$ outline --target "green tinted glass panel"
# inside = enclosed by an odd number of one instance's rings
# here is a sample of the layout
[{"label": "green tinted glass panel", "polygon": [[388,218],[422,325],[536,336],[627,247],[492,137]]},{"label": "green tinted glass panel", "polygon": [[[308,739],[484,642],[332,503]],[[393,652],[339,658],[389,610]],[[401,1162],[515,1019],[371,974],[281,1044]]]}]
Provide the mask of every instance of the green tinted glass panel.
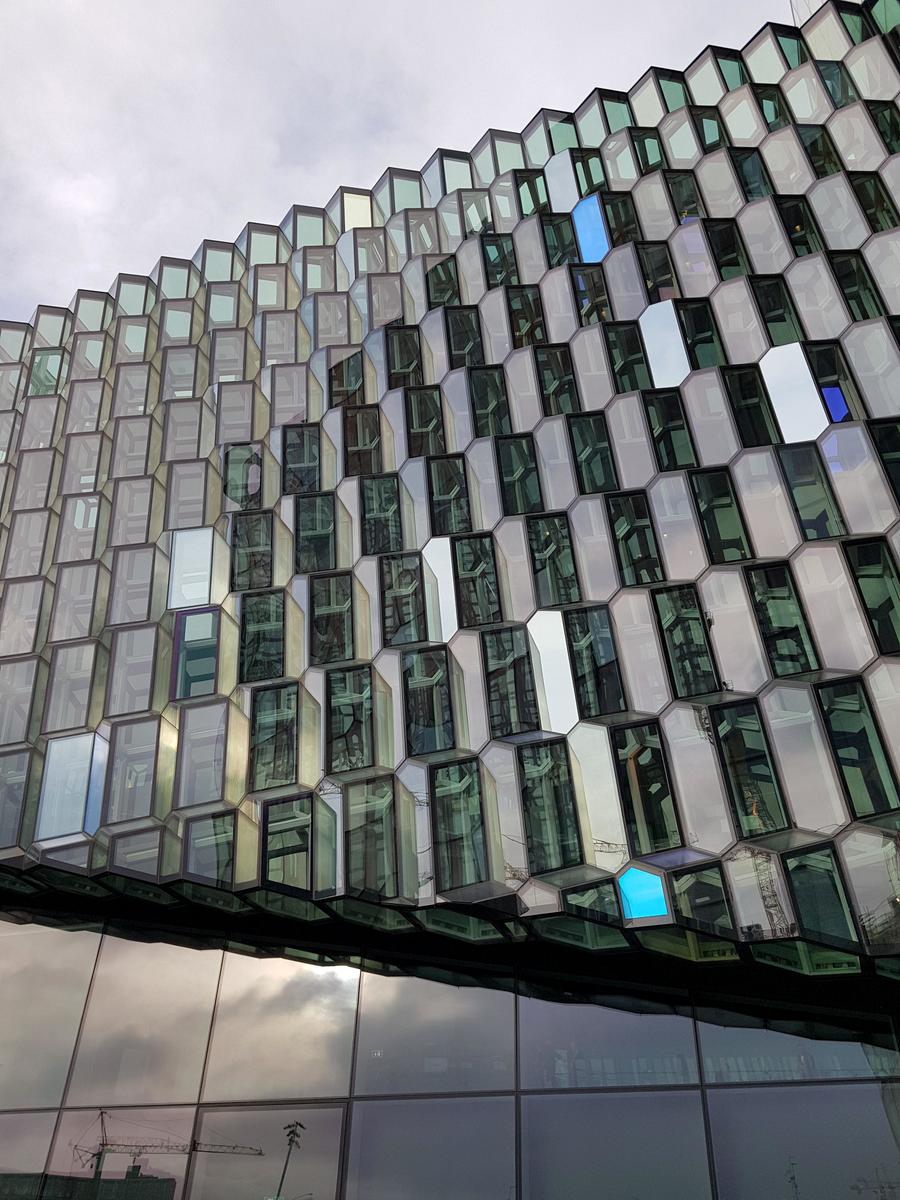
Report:
[{"label": "green tinted glass panel", "polygon": [[190,699],[214,693],[215,689],[218,645],[219,614],[217,610],[179,612],[176,625],[173,699]]},{"label": "green tinted glass panel", "polygon": [[363,556],[398,552],[404,548],[401,525],[399,484],[396,475],[365,477],[360,484],[361,518],[361,543]]},{"label": "green tinted glass panel", "polygon": [[735,220],[706,220],[705,227],[708,241],[721,279],[724,280],[749,274],[750,266]]},{"label": "green tinted glass panel", "polygon": [[580,257],[572,218],[566,214],[545,214],[540,218],[548,264],[550,268],[578,262]]},{"label": "green tinted glass panel", "polygon": [[272,513],[235,513],[232,519],[232,546],[231,591],[239,591],[269,587],[272,583]]},{"label": "green tinted glass panel", "polygon": [[284,685],[279,687],[258,689],[252,695],[250,734],[250,762],[249,785],[251,792],[293,784],[296,777],[297,755],[297,685]]},{"label": "green tinted glass panel", "polygon": [[306,795],[268,805],[265,811],[265,880],[269,882],[305,890],[310,887],[310,863],[312,816],[311,796]]},{"label": "green tinted glass panel", "polygon": [[752,557],[749,542],[730,476],[727,468],[693,472],[690,479],[692,489],[704,539],[711,562],[719,564],[738,561]]},{"label": "green tinted glass panel", "polygon": [[284,675],[284,592],[276,592],[244,595],[241,604],[241,627],[239,682],[246,683],[279,678]]},{"label": "green tinted glass panel", "polygon": [[686,171],[670,171],[665,174],[677,220],[681,225],[703,217],[706,213],[693,173]]},{"label": "green tinted glass panel", "polygon": [[833,752],[842,776],[844,786],[853,814],[857,817],[865,817],[900,808],[900,797],[884,744],[862,683],[856,679],[819,686],[818,695]]},{"label": "green tinted glass panel", "polygon": [[380,560],[380,567],[383,638],[385,645],[399,645],[427,640],[427,630],[425,598],[420,559],[416,554],[384,555]]},{"label": "green tinted glass panel", "polygon": [[773,189],[760,154],[754,149],[743,148],[730,150],[732,161],[740,184],[748,202],[757,199],[761,199],[772,194]]},{"label": "green tinted glass panel", "polygon": [[795,902],[801,932],[812,939],[841,944],[855,944],[857,938],[844,887],[838,869],[834,853],[830,848],[823,847],[812,851],[785,856],[785,864]]},{"label": "green tinted glass panel", "polygon": [[332,569],[336,566],[335,551],[335,522],[334,493],[297,496],[295,502],[295,572],[303,574]]},{"label": "green tinted glass panel", "polygon": [[833,271],[853,320],[860,321],[875,319],[883,315],[882,305],[869,271],[861,254],[853,252],[832,253],[830,258]]},{"label": "green tinted glass panel", "polygon": [[471,524],[465,464],[462,455],[429,460],[429,488],[432,530],[434,535],[440,536],[469,531]]},{"label": "green tinted glass panel", "polygon": [[746,573],[762,639],[774,675],[779,677],[818,670],[819,662],[787,566],[782,563],[770,566],[751,568]]},{"label": "green tinted glass panel", "polygon": [[447,330],[448,366],[451,371],[466,366],[475,367],[484,365],[484,357],[478,308],[465,306],[445,309],[445,317]]},{"label": "green tinted glass panel", "polygon": [[348,573],[339,575],[313,576],[310,580],[310,663],[314,665],[353,659],[352,579]]},{"label": "green tinted glass panel", "polygon": [[459,599],[459,619],[462,626],[477,626],[497,623],[502,620],[502,614],[492,538],[489,533],[455,539],[453,543],[455,574]]},{"label": "green tinted glass panel", "polygon": [[407,754],[414,756],[452,749],[456,745],[450,692],[449,673],[446,650],[431,650],[408,651],[403,654],[403,677],[405,704]]},{"label": "green tinted glass panel", "polygon": [[826,476],[822,462],[815,445],[800,445],[793,444],[779,446],[777,450],[804,538],[811,540],[841,536],[846,530]]},{"label": "green tinted glass panel", "polygon": [[530,870],[535,875],[572,866],[582,861],[581,843],[576,813],[575,798],[565,741],[519,747],[520,783]]},{"label": "green tinted glass panel", "polygon": [[662,582],[665,577],[658,553],[656,540],[648,509],[646,498],[642,492],[607,496],[607,503],[610,523],[615,540],[618,563],[623,586],[637,586]]},{"label": "green tinted glass panel", "polygon": [[614,729],[612,737],[619,787],[631,849],[635,855],[644,855],[679,846],[682,842],[674,801],[658,727],[654,722],[643,725]]},{"label": "green tinted glass panel", "polygon": [[501,496],[505,516],[541,512],[543,505],[534,445],[530,435],[498,439],[496,443]]},{"label": "green tinted glass panel", "polygon": [[777,197],[776,202],[783,226],[797,257],[820,253],[824,248],[807,201],[801,197]]},{"label": "green tinted glass panel", "polygon": [[900,222],[896,207],[880,177],[874,174],[849,173],[848,177],[873,232],[882,232],[897,227]]},{"label": "green tinted glass panel", "polygon": [[526,631],[519,627],[482,632],[482,655],[488,702],[489,721],[492,737],[502,738],[525,732],[535,731],[540,728],[540,717]]},{"label": "green tinted glass panel", "polygon": [[409,386],[420,386],[424,384],[419,341],[419,331],[417,327],[399,327],[385,329],[388,381],[388,389]]},{"label": "green tinted glass panel", "polygon": [[358,407],[348,407],[343,410],[344,419],[343,423],[345,474],[350,475],[363,475],[379,473],[382,469],[381,448],[381,423],[379,406],[374,405]]},{"label": "green tinted glass panel", "polygon": [[187,828],[185,854],[185,873],[215,886],[229,887],[233,881],[234,849],[234,814],[222,814],[216,816],[190,821]]},{"label": "green tinted glass panel", "polygon": [[428,304],[429,310],[443,305],[458,305],[460,301],[456,259],[450,256],[435,264],[426,270],[425,275]]},{"label": "green tinted glass panel", "polygon": [[513,347],[518,349],[526,346],[539,344],[547,341],[540,292],[536,286],[518,286],[506,288],[506,296]]},{"label": "green tinted glass panel", "polygon": [[686,585],[653,592],[653,598],[660,630],[675,687],[676,696],[682,698],[709,693],[719,690],[718,678],[706,634],[706,627],[695,589]]},{"label": "green tinted glass panel", "polygon": [[571,663],[579,714],[583,720],[626,710],[626,701],[608,611],[603,605],[588,608],[570,609],[564,613],[564,624]]},{"label": "green tinted glass panel", "polygon": [[827,132],[822,126],[810,125],[797,125],[797,132],[806,150],[808,158],[818,178],[822,178],[836,173],[842,170],[842,162]]},{"label": "green tinted glass panel", "polygon": [[803,335],[793,304],[784,281],[778,276],[751,277],[751,285],[755,299],[773,345],[777,346],[801,340]]},{"label": "green tinted glass panel", "polygon": [[888,420],[870,423],[869,429],[872,440],[879,455],[886,475],[896,498],[900,504],[900,420]]},{"label": "green tinted glass panel", "polygon": [[528,518],[527,526],[536,601],[539,608],[550,607],[578,602],[581,598],[567,519],[564,514]]},{"label": "green tinted glass panel", "polygon": [[481,235],[482,250],[484,261],[487,286],[491,288],[507,285],[517,285],[519,281],[513,239],[511,234],[485,234]]},{"label": "green tinted glass panel", "polygon": [[611,369],[617,393],[652,389],[652,381],[646,361],[642,342],[637,324],[625,323],[604,325],[604,330]]},{"label": "green tinted glass panel", "polygon": [[474,431],[476,438],[501,436],[512,432],[504,372],[501,366],[492,366],[473,369],[469,371],[469,379]]},{"label": "green tinted glass panel", "polygon": [[623,245],[630,241],[640,240],[641,233],[633,203],[629,195],[624,192],[601,192],[600,199],[612,246]]},{"label": "green tinted glass panel", "polygon": [[696,459],[693,444],[682,405],[680,393],[676,390],[645,392],[643,396],[645,410],[659,469],[663,471],[679,470],[696,466]]},{"label": "green tinted glass panel", "polygon": [[321,486],[320,463],[320,431],[318,425],[300,425],[284,427],[284,436],[282,473],[283,492],[287,494],[296,493],[317,492]]},{"label": "green tinted glass panel", "polygon": [[397,895],[397,854],[395,834],[395,811],[391,779],[384,778],[351,785],[346,788],[346,870],[348,887],[353,893],[390,897]]},{"label": "green tinted glass panel", "polygon": [[732,810],[741,837],[749,837],[774,832],[787,828],[789,823],[767,738],[756,704],[751,701],[712,709],[710,714],[724,768]]},{"label": "green tinted glass panel", "polygon": [[900,582],[895,564],[886,543],[878,538],[870,540],[845,543],[845,551],[859,594],[862,599],[880,654],[900,654]]},{"label": "green tinted glass panel", "polygon": [[569,426],[573,454],[580,492],[585,495],[614,490],[619,486],[605,418],[600,411],[575,415],[570,419]]},{"label": "green tinted glass panel", "polygon": [[569,347],[565,345],[555,346],[535,347],[534,352],[538,381],[541,392],[544,415],[549,416],[577,412],[580,407],[577,385]]},{"label": "green tinted glass panel", "polygon": [[745,448],[770,445],[781,441],[781,434],[760,371],[754,366],[723,368],[722,375],[741,442]]},{"label": "green tinted glass panel", "polygon": [[433,817],[434,826],[436,882],[438,891],[452,890],[486,881],[489,876],[486,840],[482,808],[479,766],[477,758],[466,761],[434,767],[432,775]]},{"label": "green tinted glass panel", "polygon": [[440,389],[436,387],[408,388],[405,394],[407,451],[409,458],[443,454],[446,448]]},{"label": "green tinted glass panel", "polygon": [[349,669],[332,669],[327,672],[327,768],[331,773],[361,769],[372,766],[374,761],[373,705],[371,670],[368,666]]}]

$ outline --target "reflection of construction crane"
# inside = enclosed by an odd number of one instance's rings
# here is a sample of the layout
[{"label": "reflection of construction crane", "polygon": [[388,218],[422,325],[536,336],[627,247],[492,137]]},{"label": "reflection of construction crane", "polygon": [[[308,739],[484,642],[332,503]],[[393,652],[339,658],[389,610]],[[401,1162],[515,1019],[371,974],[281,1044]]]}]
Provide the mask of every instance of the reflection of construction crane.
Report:
[{"label": "reflection of construction crane", "polygon": [[857,1181],[850,1185],[851,1190],[860,1194],[867,1192],[874,1194],[880,1200],[895,1200],[900,1194],[900,1180],[891,1180],[885,1177],[884,1168],[876,1166],[873,1177],[860,1177]]},{"label": "reflection of construction crane", "polygon": [[94,1163],[93,1178],[99,1182],[107,1154],[118,1154],[130,1156],[134,1165],[140,1156],[151,1153],[164,1154],[189,1154],[195,1152],[263,1156],[263,1151],[257,1147],[226,1143],[211,1143],[201,1142],[193,1138],[186,1142],[156,1138],[144,1138],[132,1141],[109,1136],[107,1128],[108,1111],[100,1109],[100,1136],[96,1146],[91,1148],[81,1145],[73,1146],[74,1154],[84,1168]]}]

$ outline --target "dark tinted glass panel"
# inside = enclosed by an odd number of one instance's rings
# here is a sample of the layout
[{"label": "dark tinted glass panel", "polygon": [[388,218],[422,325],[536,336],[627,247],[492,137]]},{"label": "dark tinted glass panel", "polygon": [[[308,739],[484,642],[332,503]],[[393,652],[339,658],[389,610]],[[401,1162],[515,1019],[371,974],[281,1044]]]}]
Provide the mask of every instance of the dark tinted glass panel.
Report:
[{"label": "dark tinted glass panel", "polygon": [[432,529],[434,536],[446,536],[454,533],[467,532],[471,526],[465,462],[462,455],[429,460],[429,489]]},{"label": "dark tinted glass panel", "polygon": [[395,475],[364,478],[360,484],[361,520],[361,546],[363,555],[393,553],[404,549],[401,523],[399,482]]},{"label": "dark tinted glass panel", "polygon": [[365,768],[374,765],[374,749],[372,675],[369,666],[349,669],[332,669],[327,674],[327,703],[328,707],[327,742],[327,770],[338,772]]},{"label": "dark tinted glass panel", "polygon": [[549,268],[576,262],[580,259],[572,218],[566,214],[546,214],[541,217],[541,224]]},{"label": "dark tinted glass panel", "polygon": [[522,515],[541,511],[543,507],[540,484],[533,441],[530,435],[499,439],[496,444],[501,495],[505,515]]},{"label": "dark tinted glass panel", "polygon": [[353,658],[352,587],[350,575],[312,577],[310,585],[311,619],[310,657],[312,664],[321,664]]},{"label": "dark tinted glass panel", "polygon": [[535,347],[535,362],[542,399],[544,414],[548,416],[576,412],[580,409],[577,385],[569,347],[561,344],[561,346]]},{"label": "dark tinted glass panel", "polygon": [[789,823],[765,730],[756,703],[746,702],[711,710],[711,716],[724,769],[732,810],[741,835],[746,838],[785,829]]},{"label": "dark tinted glass panel", "polygon": [[753,557],[729,472],[726,468],[691,473],[690,480],[703,535],[711,562],[721,564]]},{"label": "dark tinted glass panel", "polygon": [[751,277],[751,287],[759,310],[773,345],[778,346],[802,339],[801,327],[793,304],[784,281],[779,276]]},{"label": "dark tinted glass panel", "polygon": [[846,68],[841,62],[833,61],[818,61],[817,65],[824,85],[835,107],[839,108],[853,103],[859,99],[859,95]]},{"label": "dark tinted glass panel", "polygon": [[740,366],[723,369],[722,375],[741,442],[745,448],[775,444],[781,441],[781,435],[760,371],[754,366]]},{"label": "dark tinted glass panel", "polygon": [[614,730],[613,742],[620,793],[625,814],[626,825],[634,854],[642,855],[682,845],[682,840],[658,728],[655,723]]},{"label": "dark tinted glass panel", "polygon": [[703,1116],[698,1092],[663,1093],[551,1096],[527,1096],[522,1101],[523,1200],[593,1200],[598,1194],[598,1180],[603,1180],[603,1194],[648,1200],[664,1196],[671,1200],[709,1200],[710,1190]]},{"label": "dark tinted glass panel", "polygon": [[574,461],[581,493],[588,494],[617,489],[618,481],[605,418],[601,412],[574,415],[570,420],[569,427]]},{"label": "dark tinted glass panel", "polygon": [[869,102],[868,107],[880,136],[890,154],[900,153],[900,112],[892,102]]},{"label": "dark tinted glass panel", "polygon": [[620,323],[604,325],[604,333],[616,392],[621,393],[638,390],[646,390],[652,388],[652,381],[646,361],[642,342],[637,324]]},{"label": "dark tinted glass panel", "polygon": [[900,582],[894,562],[886,543],[878,539],[859,541],[845,544],[847,558],[879,649],[882,654],[900,654]]},{"label": "dark tinted glass panel", "polygon": [[319,425],[286,426],[284,430],[283,464],[282,468],[284,493],[301,493],[318,491],[321,486],[320,463],[320,434]]},{"label": "dark tinted glass panel", "polygon": [[797,256],[802,256],[822,252],[823,245],[807,202],[803,197],[784,197],[778,196],[776,202],[783,226]]},{"label": "dark tinted glass panel", "polygon": [[358,407],[348,407],[343,410],[343,426],[345,473],[349,475],[363,475],[377,473],[382,470],[380,420],[380,409],[374,405]]},{"label": "dark tinted glass panel", "polygon": [[403,676],[405,704],[407,753],[411,756],[427,754],[454,748],[455,739],[447,657],[446,650],[407,651],[403,656]]},{"label": "dark tinted glass panel", "polygon": [[640,239],[641,234],[632,200],[626,192],[601,192],[601,203],[612,245],[616,246]]},{"label": "dark tinted glass panel", "polygon": [[900,797],[885,747],[862,682],[857,679],[819,686],[818,695],[831,745],[839,768],[852,812],[858,817],[865,817],[900,807]]},{"label": "dark tinted glass panel", "polygon": [[397,864],[393,789],[390,777],[351,785],[346,790],[346,868],[348,885],[351,891],[387,897],[395,896],[397,891]]},{"label": "dark tinted glass panel", "polygon": [[580,322],[583,327],[610,320],[612,313],[609,303],[602,266],[572,266],[571,273],[573,290]]},{"label": "dark tinted glass panel", "polygon": [[363,399],[363,364],[361,351],[348,355],[328,368],[328,385],[329,403],[331,407],[360,403]]},{"label": "dark tinted glass panel", "polygon": [[827,412],[831,422],[860,419],[865,416],[865,409],[860,398],[859,392],[839,343],[808,343],[805,348],[810,367],[816,380]]},{"label": "dark tinted glass panel", "polygon": [[420,355],[419,340],[419,331],[417,327],[401,327],[385,329],[385,338],[389,389],[407,386],[420,386],[424,384]]},{"label": "dark tinted glass panel", "polygon": [[478,309],[474,307],[454,307],[445,309],[448,353],[448,368],[452,370],[467,366],[476,367],[484,364],[484,355]]},{"label": "dark tinted glass panel", "polygon": [[295,501],[295,571],[303,574],[332,569],[336,566],[335,521],[335,500],[333,492],[327,494],[298,496]]},{"label": "dark tinted glass panel", "polygon": [[434,387],[408,389],[405,395],[407,443],[407,452],[410,458],[444,453],[446,450],[440,389]]},{"label": "dark tinted glass panel", "polygon": [[456,539],[453,543],[455,572],[459,601],[459,617],[461,625],[472,626],[492,624],[502,620],[502,615],[492,536],[485,534]]},{"label": "dark tinted glass panel", "polygon": [[479,764],[477,759],[434,767],[432,775],[433,822],[434,828],[436,884],[439,891],[461,888],[485,881],[488,877],[487,849],[482,808]]},{"label": "dark tinted glass panel", "polygon": [[540,292],[536,286],[507,287],[507,301],[511,335],[514,349],[546,342],[546,336]]},{"label": "dark tinted glass panel", "polygon": [[801,932],[814,940],[822,940],[853,948],[856,942],[856,934],[842,879],[838,870],[835,854],[829,847],[822,847],[808,852],[786,855],[784,860],[794,899]]},{"label": "dark tinted glass panel", "polygon": [[444,259],[427,268],[425,275],[428,304],[429,309],[445,305],[458,305],[460,301],[456,261],[452,256]]},{"label": "dark tinted glass panel", "polygon": [[645,409],[659,469],[663,471],[676,470],[696,466],[696,458],[690,432],[682,405],[680,393],[676,390],[646,392],[643,397]]},{"label": "dark tinted glass panel", "polygon": [[883,308],[869,270],[861,254],[847,252],[845,253],[833,253],[830,257],[833,272],[843,295],[853,321],[863,321],[877,318],[883,315]]},{"label": "dark tinted glass panel", "polygon": [[510,420],[504,372],[502,367],[485,367],[470,370],[469,376],[474,432],[476,437],[498,436],[511,433],[512,429]]},{"label": "dark tinted glass panel", "polygon": [[750,267],[738,229],[736,222],[731,220],[706,220],[705,225],[708,240],[721,279],[725,280],[738,276],[750,274]]},{"label": "dark tinted glass panel", "polygon": [[754,87],[754,91],[764,119],[770,131],[775,131],[790,123],[786,102],[778,87],[775,85]]},{"label": "dark tinted glass panel", "polygon": [[637,246],[638,257],[650,303],[679,297],[680,293],[671,260],[665,243],[642,243]]},{"label": "dark tinted glass panel", "polygon": [[869,428],[873,442],[882,462],[887,478],[895,495],[900,503],[900,421],[891,420],[870,423]]},{"label": "dark tinted glass panel", "polygon": [[816,445],[784,445],[778,447],[778,453],[803,535],[808,540],[841,536],[846,530],[826,476]]},{"label": "dark tinted glass panel", "polygon": [[281,687],[260,689],[254,692],[251,711],[249,788],[253,791],[294,783],[296,775],[297,743],[297,685],[286,685]]},{"label": "dark tinted glass panel", "polygon": [[594,717],[624,710],[626,706],[623,687],[608,612],[605,607],[597,607],[568,610],[563,615],[572,668],[579,714],[582,719]]},{"label": "dark tinted glass panel", "polygon": [[693,587],[685,585],[653,592],[653,598],[658,622],[677,696],[683,698],[717,691],[719,686],[716,670],[707,639],[705,620],[700,608],[696,592]]},{"label": "dark tinted glass panel", "polygon": [[824,177],[836,173],[842,169],[842,162],[827,132],[822,126],[806,125],[798,125],[797,132],[805,148],[811,164],[818,177]]},{"label": "dark tinted glass panel", "polygon": [[215,610],[179,612],[176,619],[175,656],[173,667],[173,699],[189,699],[213,693],[215,688],[218,645],[219,613]]},{"label": "dark tinted glass panel", "polygon": [[576,813],[576,806],[567,750],[564,741],[519,747],[520,782],[530,869],[536,874],[572,866],[582,861],[581,841]]},{"label": "dark tinted glass panel", "polygon": [[241,607],[241,634],[239,680],[243,683],[278,678],[284,674],[284,592],[279,591],[268,593],[247,595],[243,597]]},{"label": "dark tinted glass panel", "polygon": [[305,890],[310,887],[310,862],[312,819],[312,796],[304,795],[289,800],[272,802],[265,807],[264,879],[268,882],[286,885]]},{"label": "dark tinted glass panel", "polygon": [[537,607],[550,607],[578,602],[581,596],[571,543],[567,517],[563,514],[528,518],[527,527]]},{"label": "dark tinted glass panel", "polygon": [[692,114],[693,122],[704,153],[710,153],[728,144],[728,138],[723,124],[715,108],[692,108]]},{"label": "dark tinted glass panel", "polygon": [[429,1200],[492,1200],[509,1195],[515,1184],[515,1115],[513,1098],[494,1098],[356,1102],[353,1107],[347,1174],[346,1200],[396,1200],[428,1196]]},{"label": "dark tinted glass panel", "polygon": [[788,568],[785,564],[748,569],[747,574],[749,588],[763,642],[773,672],[777,677],[817,670],[819,664]]},{"label": "dark tinted glass panel", "polygon": [[223,491],[228,498],[241,509],[257,508],[261,502],[262,480],[262,459],[258,448],[252,445],[232,445],[227,450],[224,457]]},{"label": "dark tinted glass panel", "polygon": [[482,247],[485,265],[486,281],[489,288],[507,285],[517,285],[519,281],[512,234],[482,234]]},{"label": "dark tinted glass panel", "polygon": [[705,217],[706,213],[693,173],[686,171],[667,171],[665,175],[677,220],[682,224]]},{"label": "dark tinted glass panel", "polygon": [[394,975],[364,974],[362,980],[355,1088],[356,1095],[402,1093],[474,1092],[512,1089],[514,1085],[514,997],[511,992]]},{"label": "dark tinted glass panel", "polygon": [[607,497],[607,503],[610,522],[615,540],[618,562],[623,585],[632,586],[661,582],[665,578],[658,554],[656,541],[644,493],[630,493]]},{"label": "dark tinted glass panel", "polygon": [[491,733],[493,737],[504,737],[539,729],[540,723],[535,686],[526,633],[521,627],[482,632],[482,649]]},{"label": "dark tinted glass panel", "polygon": [[236,513],[232,519],[232,591],[240,591],[270,587],[272,583],[272,513]]},{"label": "dark tinted glass panel", "polygon": [[755,149],[732,149],[730,153],[738,180],[748,202],[756,199],[760,199],[772,194],[773,189],[760,154]]},{"label": "dark tinted glass panel", "polygon": [[420,559],[416,554],[384,556],[380,561],[380,570],[382,605],[382,627],[385,645],[396,645],[425,640],[427,636],[425,598]]}]

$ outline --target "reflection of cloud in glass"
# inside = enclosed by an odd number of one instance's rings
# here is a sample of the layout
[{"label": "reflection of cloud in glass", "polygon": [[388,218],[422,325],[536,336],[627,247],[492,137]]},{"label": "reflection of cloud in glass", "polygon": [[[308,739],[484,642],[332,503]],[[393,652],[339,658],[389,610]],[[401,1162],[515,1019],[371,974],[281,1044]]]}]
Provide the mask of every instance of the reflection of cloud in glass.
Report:
[{"label": "reflection of cloud in glass", "polygon": [[288,1147],[285,1126],[299,1120],[305,1128],[300,1131],[299,1145],[291,1151],[287,1173],[279,1196],[286,1200],[303,1197],[307,1200],[334,1200],[337,1181],[343,1107],[312,1108],[297,1107],[207,1110],[200,1115],[198,1137],[201,1142],[236,1143],[262,1149],[262,1156],[213,1154],[196,1154],[194,1160],[190,1200],[261,1200],[278,1195],[277,1188],[286,1159]]},{"label": "reflection of cloud in glass", "polygon": [[50,1107],[60,1102],[100,938],[95,932],[68,932],[34,925],[20,926],[0,924],[0,1050],[0,1108]]},{"label": "reflection of cloud in glass", "polygon": [[[56,1119],[56,1113],[44,1113],[0,1114],[0,1175],[5,1172],[26,1173],[43,1171]],[[4,1195],[4,1181],[0,1177],[0,1196]]]},{"label": "reflection of cloud in glass", "polygon": [[142,943],[105,937],[102,946],[66,1100],[67,1104],[105,1104],[176,1103],[197,1100],[222,952],[196,950],[159,943]]},{"label": "reflection of cloud in glass", "polygon": [[348,1095],[350,1064],[359,972],[349,967],[323,967],[281,959],[264,959],[226,954],[204,1087],[205,1101],[291,1098],[305,1096]]},{"label": "reflection of cloud in glass", "polygon": [[421,979],[363,974],[355,1085],[357,1093],[428,1092],[507,1089],[513,1086],[513,1042],[514,1010],[513,995],[505,991],[462,987]]}]

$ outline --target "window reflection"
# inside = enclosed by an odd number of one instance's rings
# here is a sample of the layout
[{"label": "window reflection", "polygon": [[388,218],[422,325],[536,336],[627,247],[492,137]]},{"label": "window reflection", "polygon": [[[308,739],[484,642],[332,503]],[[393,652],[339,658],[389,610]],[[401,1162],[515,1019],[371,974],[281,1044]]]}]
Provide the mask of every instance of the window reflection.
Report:
[{"label": "window reflection", "polygon": [[39,1200],[41,1180],[56,1120],[56,1112],[14,1113],[0,1115],[0,1196],[12,1200]]}]

